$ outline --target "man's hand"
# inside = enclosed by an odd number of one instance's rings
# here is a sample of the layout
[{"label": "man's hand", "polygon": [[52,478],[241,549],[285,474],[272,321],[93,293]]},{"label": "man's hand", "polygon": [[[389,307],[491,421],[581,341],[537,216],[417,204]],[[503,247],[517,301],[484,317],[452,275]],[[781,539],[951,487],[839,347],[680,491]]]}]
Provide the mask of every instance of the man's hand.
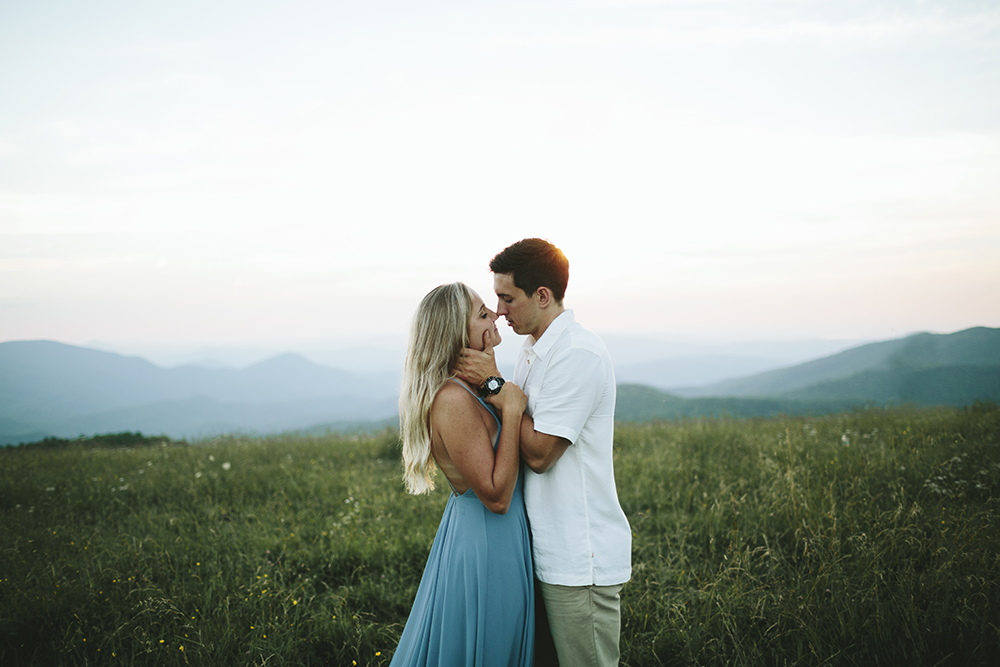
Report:
[{"label": "man's hand", "polygon": [[461,351],[459,358],[452,369],[452,373],[473,387],[480,387],[488,377],[500,375],[496,365],[494,351],[490,332],[486,331],[483,336],[484,350],[482,351],[466,348]]}]

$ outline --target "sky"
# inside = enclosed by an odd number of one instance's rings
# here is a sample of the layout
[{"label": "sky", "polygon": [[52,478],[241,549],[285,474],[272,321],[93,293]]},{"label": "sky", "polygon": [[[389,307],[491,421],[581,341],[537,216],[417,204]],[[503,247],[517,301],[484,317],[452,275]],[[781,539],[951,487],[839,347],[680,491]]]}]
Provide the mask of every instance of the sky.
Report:
[{"label": "sky", "polygon": [[545,237],[563,249],[572,264],[566,304],[593,331],[691,340],[887,339],[918,331],[946,333],[974,326],[1000,326],[1000,9],[996,2],[766,0],[628,1],[228,1],[0,1],[0,341],[41,339],[133,349],[235,345],[285,349],[402,340],[421,296],[438,284],[462,279],[491,302],[489,258],[523,236]]}]

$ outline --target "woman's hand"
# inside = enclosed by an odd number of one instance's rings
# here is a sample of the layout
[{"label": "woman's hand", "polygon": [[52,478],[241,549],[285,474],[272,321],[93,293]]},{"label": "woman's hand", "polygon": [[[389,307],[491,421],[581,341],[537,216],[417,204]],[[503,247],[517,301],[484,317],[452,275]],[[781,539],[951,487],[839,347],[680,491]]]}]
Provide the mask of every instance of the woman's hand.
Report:
[{"label": "woman's hand", "polygon": [[517,385],[510,382],[505,382],[499,393],[486,397],[486,401],[500,410],[502,414],[506,415],[509,413],[520,414],[524,412],[527,402],[527,397],[521,388]]}]

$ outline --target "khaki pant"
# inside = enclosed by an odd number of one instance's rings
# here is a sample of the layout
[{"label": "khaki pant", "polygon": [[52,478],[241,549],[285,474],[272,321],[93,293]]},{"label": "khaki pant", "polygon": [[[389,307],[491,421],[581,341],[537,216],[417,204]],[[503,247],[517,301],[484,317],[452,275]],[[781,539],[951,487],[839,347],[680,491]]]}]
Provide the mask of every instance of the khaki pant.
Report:
[{"label": "khaki pant", "polygon": [[564,667],[612,667],[619,665],[620,607],[620,592],[623,585],[570,587],[538,582],[559,664]]}]

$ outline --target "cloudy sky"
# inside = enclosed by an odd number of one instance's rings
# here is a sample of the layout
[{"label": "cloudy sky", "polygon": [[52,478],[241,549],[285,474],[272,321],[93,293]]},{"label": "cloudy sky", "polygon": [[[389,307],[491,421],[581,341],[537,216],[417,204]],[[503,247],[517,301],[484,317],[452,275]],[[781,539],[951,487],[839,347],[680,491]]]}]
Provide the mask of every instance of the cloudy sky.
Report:
[{"label": "cloudy sky", "polygon": [[420,296],[439,283],[462,279],[488,296],[490,256],[523,236],[544,236],[563,248],[572,264],[567,303],[593,330],[706,340],[884,339],[915,331],[949,332],[977,325],[1000,327],[1000,7],[996,2],[766,0],[628,1],[254,1],[6,0],[0,4],[0,341],[43,338],[78,344],[100,341],[124,347],[233,344],[281,347],[402,338]]}]

